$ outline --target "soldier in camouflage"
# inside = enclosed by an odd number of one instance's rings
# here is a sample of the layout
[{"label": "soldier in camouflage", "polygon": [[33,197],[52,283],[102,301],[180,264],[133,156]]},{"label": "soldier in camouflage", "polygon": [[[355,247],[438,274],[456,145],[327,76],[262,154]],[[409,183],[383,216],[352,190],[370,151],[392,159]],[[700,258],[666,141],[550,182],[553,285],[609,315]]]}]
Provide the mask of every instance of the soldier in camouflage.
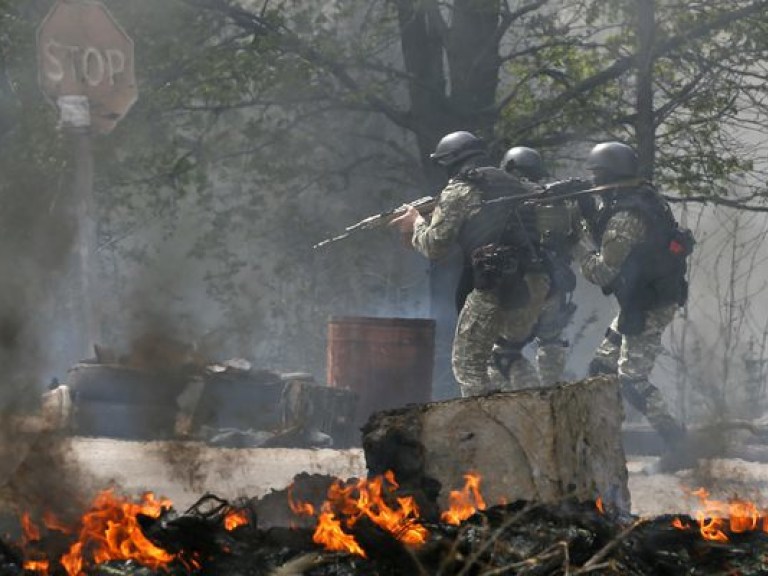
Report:
[{"label": "soldier in camouflage", "polygon": [[[553,204],[539,204],[534,207],[536,228],[540,245],[550,254],[552,284],[549,296],[545,302],[532,334],[526,334],[518,341],[500,340],[494,348],[493,360],[489,369],[492,382],[514,381],[523,386],[553,385],[562,379],[567,353],[568,342],[562,338],[562,332],[571,320],[576,308],[571,296],[576,284],[576,278],[571,268],[571,251],[578,238],[580,214],[573,202],[561,201]],[[519,146],[508,149],[499,167],[534,187],[541,187],[541,182],[547,175],[539,152],[529,147]],[[509,362],[510,358],[522,357],[522,348],[532,339],[536,341],[536,371],[527,361]],[[516,370],[518,374],[511,374],[509,370]]]},{"label": "soldier in camouflage", "polygon": [[[463,396],[482,394],[494,389],[489,376],[488,368],[494,344],[501,337],[515,342],[528,337],[537,321],[550,289],[550,276],[541,261],[532,228],[532,213],[526,208],[489,206],[482,203],[495,197],[531,193],[532,189],[516,178],[493,166],[481,140],[467,132],[454,132],[441,139],[432,155],[434,161],[446,169],[450,180],[439,196],[436,208],[428,222],[413,208],[392,222],[402,233],[411,235],[412,246],[427,258],[438,259],[445,255],[454,243],[458,243],[465,257],[465,269],[457,293],[457,305],[460,309],[452,351],[452,367]],[[502,389],[522,387],[518,382],[504,382]]]},{"label": "soldier in camouflage", "polygon": [[660,350],[662,334],[687,296],[686,257],[694,245],[690,233],[679,228],[667,203],[651,184],[637,178],[637,158],[633,148],[618,142],[600,143],[592,149],[587,160],[587,169],[592,172],[595,186],[605,187],[607,191],[601,193],[602,205],[595,218],[587,227],[594,242],[590,247],[589,237],[581,244],[578,253],[584,278],[602,288],[604,293],[616,295],[621,311],[609,328],[590,365],[590,374],[617,373],[623,395],[630,404],[644,415],[671,449],[680,446],[685,437],[685,429],[670,413],[660,390],[648,380]]}]

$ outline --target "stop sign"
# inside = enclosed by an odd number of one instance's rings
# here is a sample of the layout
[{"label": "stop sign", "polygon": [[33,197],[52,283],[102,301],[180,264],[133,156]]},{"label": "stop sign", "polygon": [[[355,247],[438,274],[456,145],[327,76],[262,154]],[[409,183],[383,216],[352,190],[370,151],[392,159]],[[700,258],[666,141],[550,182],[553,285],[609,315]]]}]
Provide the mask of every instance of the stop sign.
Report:
[{"label": "stop sign", "polygon": [[44,94],[55,104],[60,96],[86,96],[89,100],[92,127],[99,132],[106,133],[112,130],[118,121],[126,114],[137,98],[138,92],[135,78],[133,42],[101,3],[89,0],[58,0],[51,9],[38,29],[37,40],[37,50],[39,67],[39,81]]}]

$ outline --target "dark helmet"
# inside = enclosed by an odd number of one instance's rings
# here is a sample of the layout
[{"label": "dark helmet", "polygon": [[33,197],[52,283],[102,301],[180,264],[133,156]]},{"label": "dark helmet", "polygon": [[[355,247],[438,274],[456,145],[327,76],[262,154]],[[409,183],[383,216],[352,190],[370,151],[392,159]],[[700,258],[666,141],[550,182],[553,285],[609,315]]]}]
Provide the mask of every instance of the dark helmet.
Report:
[{"label": "dark helmet", "polygon": [[437,145],[435,151],[429,156],[433,161],[438,164],[445,167],[449,167],[474,156],[486,154],[486,147],[482,140],[469,132],[463,131],[457,131],[444,136]]},{"label": "dark helmet", "polygon": [[543,165],[541,157],[538,151],[528,147],[518,146],[510,149],[505,153],[500,166],[504,171],[511,172],[516,171],[529,180],[536,181],[548,175]]},{"label": "dark helmet", "polygon": [[636,153],[631,147],[623,143],[614,141],[600,143],[593,147],[587,158],[586,165],[587,170],[594,171],[602,174],[609,181],[613,181],[628,178],[633,178],[637,176],[638,170],[638,162]]}]

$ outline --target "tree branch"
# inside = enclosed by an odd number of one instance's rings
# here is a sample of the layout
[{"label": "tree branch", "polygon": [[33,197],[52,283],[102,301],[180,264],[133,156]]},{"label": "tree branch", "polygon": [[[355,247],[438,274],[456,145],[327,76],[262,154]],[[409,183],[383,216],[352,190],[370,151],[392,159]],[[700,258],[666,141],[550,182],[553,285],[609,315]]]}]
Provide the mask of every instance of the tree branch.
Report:
[{"label": "tree branch", "polygon": [[218,11],[227,15],[235,24],[251,31],[255,34],[270,36],[278,40],[284,49],[301,57],[321,68],[326,70],[345,88],[351,92],[361,96],[372,105],[374,109],[385,116],[396,125],[409,130],[415,130],[408,113],[396,109],[377,96],[361,88],[342,63],[322,53],[311,45],[305,42],[294,32],[284,25],[272,23],[262,16],[258,16],[244,9],[228,3],[224,0],[183,0],[187,3],[201,8]]},{"label": "tree branch", "polygon": [[[733,200],[725,198],[721,196],[705,196],[707,195],[682,197],[667,195],[663,195],[666,200],[673,203],[686,203],[691,202],[696,203],[707,204],[711,203],[716,205],[745,211],[756,212],[768,212],[768,205],[759,205],[749,204],[745,201]],[[755,195],[753,198],[759,196]]]},{"label": "tree branch", "polygon": [[[620,76],[636,65],[637,56],[633,54],[616,60],[609,66],[603,70],[585,79],[564,92],[544,105],[516,130],[518,134],[534,128],[549,118],[553,111],[560,108],[573,98],[590,91]],[[687,43],[761,11],[768,7],[768,0],[760,0],[731,12],[726,12],[711,20],[694,27],[679,35],[658,44],[653,52],[653,59],[662,57]]]}]

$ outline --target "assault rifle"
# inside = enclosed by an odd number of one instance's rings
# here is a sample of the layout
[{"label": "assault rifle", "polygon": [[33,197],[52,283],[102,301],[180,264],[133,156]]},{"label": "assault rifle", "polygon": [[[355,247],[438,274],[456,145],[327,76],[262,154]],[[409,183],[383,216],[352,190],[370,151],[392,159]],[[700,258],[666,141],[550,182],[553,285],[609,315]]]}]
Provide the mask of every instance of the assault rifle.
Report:
[{"label": "assault rifle", "polygon": [[344,239],[357,232],[386,226],[390,222],[397,217],[403,214],[409,206],[415,208],[420,214],[425,215],[430,213],[434,210],[437,200],[434,196],[425,196],[414,201],[393,209],[370,216],[350,226],[346,227],[344,232],[336,236],[325,239],[314,245],[313,250],[334,242]]},{"label": "assault rifle", "polygon": [[[618,188],[637,186],[644,181],[636,179],[594,187],[587,181],[576,178],[571,178],[547,184],[542,190],[529,193],[498,197],[482,202],[489,205],[504,203],[549,203],[573,198],[586,197],[593,194]],[[357,232],[383,227],[397,217],[403,214],[409,205],[415,208],[420,214],[425,215],[433,211],[437,202],[437,198],[430,196],[425,196],[414,201],[384,212],[370,216],[346,228],[342,234],[322,240],[312,247],[316,249],[346,238]]]},{"label": "assault rifle", "polygon": [[524,194],[503,196],[483,202],[485,204],[510,203],[547,203],[570,199],[583,197],[620,188],[635,187],[646,181],[639,179],[633,179],[604,185],[594,186],[588,181],[577,178],[570,178],[545,185],[542,190]]}]

